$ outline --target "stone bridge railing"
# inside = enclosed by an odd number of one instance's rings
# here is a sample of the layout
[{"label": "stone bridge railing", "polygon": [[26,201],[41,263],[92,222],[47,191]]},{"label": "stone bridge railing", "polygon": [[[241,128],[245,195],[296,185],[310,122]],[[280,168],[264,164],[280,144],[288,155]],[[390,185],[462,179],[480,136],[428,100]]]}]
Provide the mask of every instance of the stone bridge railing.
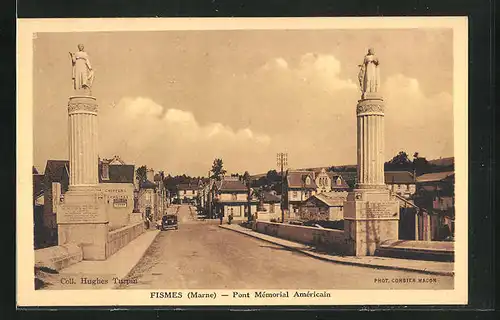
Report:
[{"label": "stone bridge railing", "polygon": [[145,226],[143,221],[132,224],[113,231],[109,232],[107,237],[106,254],[106,258],[112,255],[125,246],[140,235],[145,231]]},{"label": "stone bridge railing", "polygon": [[302,226],[288,224],[276,223],[264,221],[257,221],[254,225],[255,231],[280,238],[305,244],[315,246],[316,248],[340,254],[344,254],[348,252],[350,247],[344,235],[344,230],[340,230]]}]

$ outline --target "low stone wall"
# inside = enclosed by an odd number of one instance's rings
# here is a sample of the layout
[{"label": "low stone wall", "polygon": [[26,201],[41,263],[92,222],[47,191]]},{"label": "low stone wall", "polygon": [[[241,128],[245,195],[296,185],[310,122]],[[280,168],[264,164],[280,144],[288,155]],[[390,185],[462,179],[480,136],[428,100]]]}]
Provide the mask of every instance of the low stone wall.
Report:
[{"label": "low stone wall", "polygon": [[75,244],[68,243],[63,245],[55,246],[42,249],[35,250],[35,267],[43,267],[58,271],[71,265],[82,261],[83,257],[83,252],[81,247]]},{"label": "low stone wall", "polygon": [[376,254],[380,256],[384,256],[401,258],[422,260],[441,261],[454,261],[455,252],[454,247],[454,242],[432,241],[395,240],[388,240],[381,243],[377,250]]},{"label": "low stone wall", "polygon": [[257,221],[254,225],[255,231],[273,236],[292,241],[294,241],[315,246],[319,249],[337,253],[340,254],[347,252],[348,248],[344,235],[344,231],[342,230],[325,229],[287,224],[276,223],[261,221]]},{"label": "low stone wall", "polygon": [[263,212],[259,211],[258,213],[257,211],[257,220],[268,221],[269,221],[272,219],[281,219],[281,212],[269,213],[271,212]]},{"label": "low stone wall", "polygon": [[145,227],[144,222],[141,221],[110,232],[108,234],[106,248],[106,257],[108,257],[115,253],[136,238],[145,231]]}]

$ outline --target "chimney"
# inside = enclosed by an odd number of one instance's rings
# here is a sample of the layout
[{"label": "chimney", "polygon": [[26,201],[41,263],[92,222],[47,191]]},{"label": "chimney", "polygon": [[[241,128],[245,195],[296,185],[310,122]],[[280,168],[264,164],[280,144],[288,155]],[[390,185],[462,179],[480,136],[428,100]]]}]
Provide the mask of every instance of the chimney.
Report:
[{"label": "chimney", "polygon": [[146,175],[146,179],[150,181],[150,182],[154,182],[154,170],[152,169],[147,169]]}]

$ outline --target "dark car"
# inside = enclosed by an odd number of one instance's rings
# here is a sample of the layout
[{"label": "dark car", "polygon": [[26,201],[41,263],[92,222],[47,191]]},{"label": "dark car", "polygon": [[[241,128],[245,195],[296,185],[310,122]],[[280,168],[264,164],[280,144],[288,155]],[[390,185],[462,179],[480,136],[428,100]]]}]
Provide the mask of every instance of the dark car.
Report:
[{"label": "dark car", "polygon": [[177,230],[178,228],[178,220],[176,215],[166,215],[162,217],[161,230],[173,229]]}]

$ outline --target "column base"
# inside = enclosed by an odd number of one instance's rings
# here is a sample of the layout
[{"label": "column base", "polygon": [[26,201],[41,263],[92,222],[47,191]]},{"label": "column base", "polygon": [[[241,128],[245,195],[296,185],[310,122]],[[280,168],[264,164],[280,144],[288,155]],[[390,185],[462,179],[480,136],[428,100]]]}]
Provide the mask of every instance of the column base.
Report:
[{"label": "column base", "polygon": [[347,200],[344,204],[344,234],[348,246],[347,250],[349,254],[359,256],[374,255],[376,250],[380,243],[387,240],[397,240],[399,236],[399,202],[391,197],[389,190],[383,189],[356,189],[348,194]]},{"label": "column base", "polygon": [[104,196],[97,186],[72,186],[69,191],[65,193],[63,201],[58,206],[57,212],[58,234],[59,246],[68,243],[73,243],[82,247],[83,255],[84,260],[106,260],[106,248],[108,233],[108,220]]}]

